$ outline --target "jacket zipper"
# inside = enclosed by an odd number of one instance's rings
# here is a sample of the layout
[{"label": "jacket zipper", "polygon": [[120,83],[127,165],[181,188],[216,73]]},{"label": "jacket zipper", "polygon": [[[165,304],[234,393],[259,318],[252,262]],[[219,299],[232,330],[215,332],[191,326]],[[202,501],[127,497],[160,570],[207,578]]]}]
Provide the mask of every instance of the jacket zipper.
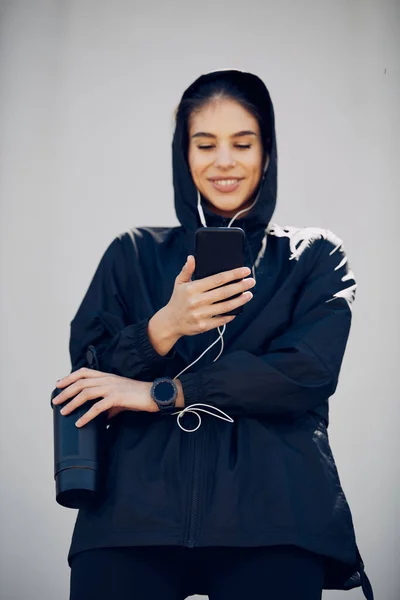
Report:
[{"label": "jacket zipper", "polygon": [[[189,527],[187,546],[194,547],[195,543],[195,534],[197,519],[199,489],[200,460],[200,439],[193,438],[194,446],[194,459],[193,478],[191,502],[191,507]],[[194,434],[188,434],[191,435],[196,435]]]}]

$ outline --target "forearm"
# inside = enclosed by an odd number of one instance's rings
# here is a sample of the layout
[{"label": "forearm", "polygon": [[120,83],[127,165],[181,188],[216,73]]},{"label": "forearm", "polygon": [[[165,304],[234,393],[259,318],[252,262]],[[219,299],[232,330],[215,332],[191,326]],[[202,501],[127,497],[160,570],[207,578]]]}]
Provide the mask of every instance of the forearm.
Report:
[{"label": "forearm", "polygon": [[153,346],[148,334],[148,318],[141,319],[137,323],[126,326],[123,321],[113,316],[109,315],[109,323],[105,321],[105,313],[103,312],[101,325],[96,319],[80,320],[74,319],[71,324],[70,351],[72,370],[76,370],[83,366],[87,366],[87,351],[89,344],[94,346],[98,362],[98,370],[134,379],[151,381],[163,374],[166,364],[173,359],[173,351],[164,355],[158,353]]},{"label": "forearm", "polygon": [[176,334],[166,312],[165,307],[156,312],[149,321],[148,328],[148,335],[150,341],[157,353],[161,356],[166,356],[170,351],[178,340],[180,336]]},{"label": "forearm", "polygon": [[323,366],[317,358],[305,353],[256,356],[244,351],[238,351],[227,355],[216,363],[195,373],[186,373],[181,376],[186,406],[203,402],[227,412],[230,416],[263,417],[283,416],[295,418],[326,401],[334,392],[337,381]]}]

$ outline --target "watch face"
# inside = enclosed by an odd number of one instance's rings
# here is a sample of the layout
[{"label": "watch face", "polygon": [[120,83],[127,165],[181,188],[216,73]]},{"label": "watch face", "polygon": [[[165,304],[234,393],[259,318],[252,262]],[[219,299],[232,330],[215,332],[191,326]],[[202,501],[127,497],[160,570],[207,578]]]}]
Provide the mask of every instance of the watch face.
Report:
[{"label": "watch face", "polygon": [[157,384],[155,391],[155,396],[157,401],[161,403],[167,403],[173,401],[176,394],[175,386],[169,381],[162,381]]}]

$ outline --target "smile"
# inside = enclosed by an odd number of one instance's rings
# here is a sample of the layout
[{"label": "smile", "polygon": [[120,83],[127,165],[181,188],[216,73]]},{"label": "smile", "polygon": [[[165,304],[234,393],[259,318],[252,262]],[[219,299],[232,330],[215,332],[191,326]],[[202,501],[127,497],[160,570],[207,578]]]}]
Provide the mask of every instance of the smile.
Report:
[{"label": "smile", "polygon": [[213,186],[213,187],[219,191],[228,192],[234,191],[238,186],[241,180],[242,179],[233,178],[229,178],[231,179],[226,179],[210,180],[210,181]]},{"label": "smile", "polygon": [[240,180],[236,179],[220,179],[218,180],[212,180],[213,183],[217,183],[223,185],[232,185],[238,182]]}]

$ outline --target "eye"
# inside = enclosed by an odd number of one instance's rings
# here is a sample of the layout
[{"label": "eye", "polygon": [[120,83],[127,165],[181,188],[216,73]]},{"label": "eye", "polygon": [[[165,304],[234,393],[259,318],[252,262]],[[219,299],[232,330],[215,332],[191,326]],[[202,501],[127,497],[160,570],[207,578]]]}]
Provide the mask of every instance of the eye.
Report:
[{"label": "eye", "polygon": [[[240,144],[236,144],[235,147],[242,150],[251,148],[251,144],[246,145]],[[201,145],[203,146],[198,146],[198,149],[203,150],[209,150],[215,147],[214,145]]]}]

